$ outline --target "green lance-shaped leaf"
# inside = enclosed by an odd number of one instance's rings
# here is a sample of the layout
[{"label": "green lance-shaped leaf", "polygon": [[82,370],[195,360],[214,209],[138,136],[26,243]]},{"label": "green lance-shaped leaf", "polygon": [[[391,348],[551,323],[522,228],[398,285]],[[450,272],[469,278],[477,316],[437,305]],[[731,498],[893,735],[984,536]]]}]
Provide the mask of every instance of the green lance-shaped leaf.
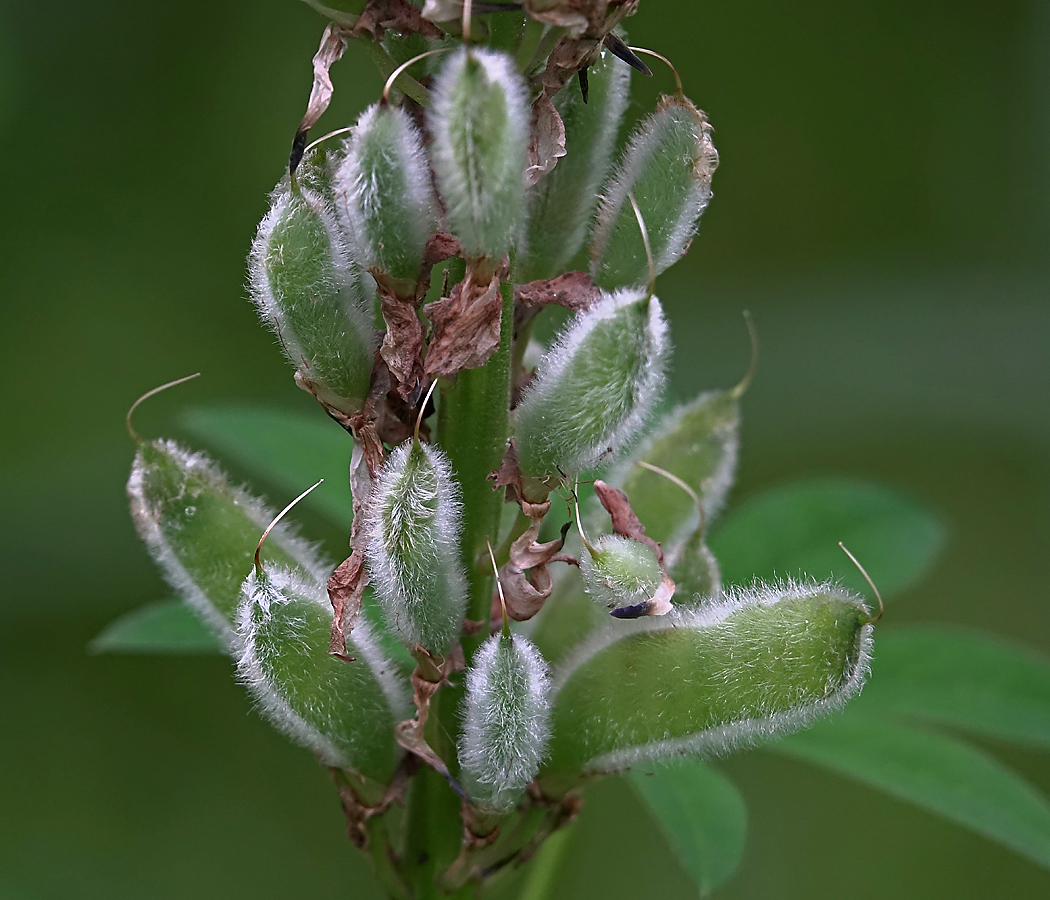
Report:
[{"label": "green lance-shaped leaf", "polygon": [[[274,513],[245,490],[232,484],[218,466],[205,454],[190,452],[173,441],[157,440],[139,444],[127,487],[133,519],[138,532],[172,588],[207,623],[227,647],[232,645],[234,619],[242,583],[253,564],[253,556],[261,534],[274,517]],[[271,533],[262,552],[264,557],[289,565],[294,564],[320,584],[324,584],[329,571],[309,544],[295,536],[289,527],[280,523]]]},{"label": "green lance-shaped leaf", "polygon": [[347,417],[359,411],[368,393],[376,339],[372,325],[373,302],[369,301],[364,275],[359,270],[326,200],[315,191],[284,181],[271,194],[271,209],[260,224],[249,259],[253,299],[264,322],[274,331],[289,361],[296,367],[296,382],[328,408]]},{"label": "green lance-shaped leaf", "polygon": [[1021,854],[1041,866],[1050,869],[1050,802],[1030,783],[986,753],[955,738],[852,710],[837,719],[773,744],[772,751],[818,764],[947,818]]},{"label": "green lance-shaped leaf", "polygon": [[711,198],[711,178],[718,164],[718,156],[711,139],[711,128],[703,113],[684,97],[662,96],[656,110],[638,126],[625,152],[619,167],[605,188],[598,209],[591,242],[592,276],[598,285],[607,289],[648,283],[649,265],[646,250],[628,194],[633,194],[648,230],[657,275],[682,257],[698,227],[699,218]]},{"label": "green lance-shaped leaf", "polygon": [[686,754],[720,754],[776,735],[788,733],[840,708],[861,689],[868,670],[873,626],[862,600],[830,584],[784,584],[736,591],[701,610],[677,610],[665,617],[647,619],[630,628],[610,627],[599,632],[556,676],[550,758],[540,775],[554,792],[566,789],[580,773],[616,771],[643,761]]},{"label": "green lance-shaped leaf", "polygon": [[394,450],[377,478],[368,505],[366,560],[369,572],[390,628],[408,645],[418,644],[434,654],[445,655],[459,638],[468,600],[467,585],[461,560],[460,545],[463,516],[460,487],[455,480],[448,459],[440,449],[411,440]]},{"label": "green lance-shaped leaf", "polygon": [[521,635],[500,634],[488,638],[475,654],[471,668],[467,671],[463,729],[459,743],[459,759],[464,784],[471,799],[482,807],[503,812],[513,808],[537,773],[549,740],[550,690],[549,667],[536,647]]},{"label": "green lance-shaped leaf", "polygon": [[682,866],[692,877],[703,898],[732,876],[743,856],[747,827],[747,809],[743,798],[733,783],[712,766],[697,762],[686,765],[670,764],[632,769],[626,777],[641,797]]},{"label": "green lance-shaped leaf", "polygon": [[583,246],[592,217],[598,192],[608,172],[619,129],[628,100],[631,69],[606,50],[588,70],[589,102],[584,103],[581,91],[571,82],[554,97],[554,104],[564,123],[566,155],[559,159],[554,169],[540,180],[529,192],[529,223],[523,247],[517,261],[521,281],[552,278],[564,272]]},{"label": "green lance-shaped leaf", "polygon": [[225,648],[216,637],[181,600],[171,599],[145,605],[129,611],[108,624],[90,643],[89,649],[91,653],[148,654],[211,654],[224,652]]},{"label": "green lance-shaped leaf", "polygon": [[295,742],[314,751],[325,765],[351,770],[381,785],[390,781],[398,755],[393,726],[408,714],[409,700],[405,686],[399,681],[394,664],[384,657],[372,635],[368,623],[360,620],[346,640],[348,661],[329,654],[332,613],[324,587],[283,566],[267,564],[261,572],[252,571],[243,584],[238,616],[238,674],[256,699],[264,716]]},{"label": "green lance-shaped leaf", "polygon": [[419,276],[426,240],[436,229],[430,174],[420,132],[403,108],[375,103],[362,114],[346,147],[346,153],[335,174],[335,196],[340,222],[354,237],[358,260],[364,269],[376,269],[393,279],[400,295],[411,296]]},{"label": "green lance-shaped leaf", "polygon": [[738,455],[740,423],[739,387],[728,390],[705,392],[692,401],[671,411],[642,443],[629,461],[616,468],[608,480],[628,493],[632,507],[646,528],[646,533],[669,550],[695,532],[700,524],[700,515],[690,495],[664,476],[635,464],[633,460],[640,460],[670,472],[683,481],[698,495],[703,508],[705,525],[709,526],[723,506],[735,476]]},{"label": "green lance-shaped leaf", "polygon": [[517,408],[516,437],[518,460],[527,492],[541,499],[566,476],[571,477],[605,463],[635,440],[660,397],[671,343],[659,300],[640,290],[624,290],[604,295],[595,306],[578,316],[559,336],[540,364],[535,378]]},{"label": "green lance-shaped leaf", "polygon": [[525,176],[529,115],[524,86],[510,56],[479,48],[465,48],[449,54],[436,78],[428,121],[433,140],[430,151],[433,169],[452,233],[458,238],[466,256],[500,258],[517,244],[525,212]]}]

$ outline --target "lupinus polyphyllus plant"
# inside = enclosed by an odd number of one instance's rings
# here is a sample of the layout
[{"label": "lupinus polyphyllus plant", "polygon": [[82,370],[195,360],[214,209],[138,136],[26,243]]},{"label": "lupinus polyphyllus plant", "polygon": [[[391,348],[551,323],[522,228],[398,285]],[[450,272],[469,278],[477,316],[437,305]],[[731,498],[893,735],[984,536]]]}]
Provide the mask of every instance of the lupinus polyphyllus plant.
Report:
[{"label": "lupinus polyphyllus plant", "polygon": [[[140,439],[129,487],[135,524],[172,586],[219,637],[263,715],[332,771],[354,843],[370,852],[379,881],[393,898],[472,897],[573,820],[589,781],[666,760],[720,755],[804,728],[847,705],[868,677],[875,615],[864,600],[837,582],[802,579],[723,583],[719,559],[706,540],[734,479],[744,384],[706,393],[660,416],[673,334],[655,291],[655,278],[680,258],[697,234],[719,160],[706,116],[681,90],[662,97],[616,152],[633,69],[650,74],[622,29],[638,0],[534,0],[488,3],[331,0],[315,6],[331,19],[316,57],[314,94],[249,256],[251,296],[305,389],[342,428],[353,508],[348,559],[333,567],[283,524],[262,536],[274,513],[204,455],[169,441]],[[636,782],[704,891],[730,873],[740,852],[700,840],[705,826],[742,834],[739,800],[710,770],[686,767]],[[352,127],[307,146],[307,136],[332,94],[327,70],[355,39],[370,50],[390,80]],[[550,305],[573,314],[544,350],[533,339],[534,324]],[[748,538],[759,543],[810,514],[800,501]],[[936,544],[922,520],[914,543]]]}]

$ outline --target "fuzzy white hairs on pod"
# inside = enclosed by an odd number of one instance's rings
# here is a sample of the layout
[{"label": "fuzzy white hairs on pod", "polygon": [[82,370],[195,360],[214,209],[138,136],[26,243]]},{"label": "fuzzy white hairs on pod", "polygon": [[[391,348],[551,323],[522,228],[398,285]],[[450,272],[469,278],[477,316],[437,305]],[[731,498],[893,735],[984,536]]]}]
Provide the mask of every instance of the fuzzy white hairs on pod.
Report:
[{"label": "fuzzy white hairs on pod", "polygon": [[336,169],[334,180],[334,193],[337,212],[347,231],[353,235],[360,263],[366,269],[374,267],[399,277],[409,278],[417,274],[426,241],[436,226],[429,165],[419,130],[403,108],[376,103],[363,112],[345,146],[345,156]]},{"label": "fuzzy white hairs on pod", "polygon": [[428,122],[433,141],[429,149],[436,181],[445,206],[450,227],[468,256],[488,256],[498,259],[517,243],[525,214],[525,174],[530,112],[521,76],[509,55],[478,47],[466,47],[448,55],[435,79]]},{"label": "fuzzy white hairs on pod", "polygon": [[[732,589],[702,607],[677,608],[662,619],[637,620],[625,628],[619,625],[602,627],[556,671],[553,684],[553,705],[575,673],[604,650],[646,632],[722,629],[728,641],[734,640],[734,617],[750,608],[769,607],[828,594],[854,610],[861,620],[854,642],[855,653],[843,674],[827,683],[819,699],[803,698],[786,709],[755,709],[759,713],[684,735],[634,743],[627,724],[615,743],[622,745],[612,751],[595,754],[584,767],[587,772],[619,771],[641,762],[686,755],[719,756],[776,736],[791,733],[843,708],[862,688],[870,672],[873,626],[866,602],[831,583],[785,581],[773,585],[757,584],[749,587]],[[728,684],[739,677],[731,665],[703,683]],[[655,703],[669,686],[651,685]],[[690,673],[682,671],[683,683],[690,683]],[[794,643],[803,644],[802,636],[794,635]],[[581,723],[580,728],[588,732],[588,725]],[[812,627],[807,620],[802,627]]]},{"label": "fuzzy white hairs on pod", "polygon": [[[631,138],[619,164],[599,200],[592,237],[593,272],[599,284],[609,286],[602,277],[614,232],[622,218],[621,214],[629,207],[628,194],[633,191],[642,204],[652,243],[656,275],[663,272],[680,258],[697,232],[700,217],[712,197],[711,180],[720,159],[711,139],[711,127],[703,113],[685,99],[664,96],[654,112],[640,123]],[[685,177],[672,179],[673,188],[651,168],[665,163],[688,166],[687,171],[675,170]],[[655,174],[659,183],[648,187],[644,181]],[[625,227],[634,229],[629,216]],[[617,267],[622,261],[611,260],[612,267]],[[689,143],[688,149],[682,146],[683,139]]]},{"label": "fuzzy white hairs on pod", "polygon": [[[662,394],[670,347],[669,330],[658,298],[641,289],[623,289],[604,294],[595,306],[579,315],[560,335],[542,361],[516,410],[519,459],[525,476],[553,475],[557,469],[570,476],[593,469],[628,448],[640,433]],[[647,304],[645,322],[640,334],[608,335],[601,339],[602,332],[637,304]],[[631,350],[636,362],[627,369],[617,369],[615,364],[623,362]],[[630,337],[639,345],[628,346]]]},{"label": "fuzzy white hairs on pod", "polygon": [[[173,441],[160,439],[139,446],[127,485],[131,513],[136,530],[171,587],[229,648],[234,646],[233,615],[237,600],[224,594],[242,581],[249,568],[257,537],[276,515],[263,501],[233,483],[213,460],[201,452],[191,452]],[[243,569],[235,567],[231,559],[214,558],[202,561],[193,535],[187,534],[188,522],[196,526],[201,503],[218,502],[240,516],[244,532]],[[295,561],[309,577],[324,585],[331,567],[319,554],[316,546],[299,537],[291,524],[282,521],[270,533],[269,546]],[[229,540],[233,522],[224,522],[224,537]]]},{"label": "fuzzy white hairs on pod", "polygon": [[[373,737],[378,722],[392,723],[408,715],[410,704],[409,692],[396,673],[396,666],[384,656],[366,620],[361,618],[347,638],[347,654],[355,659],[351,663],[329,656],[326,635],[333,615],[323,586],[303,578],[301,573],[267,563],[261,576],[253,570],[244,581],[237,619],[237,673],[258,704],[264,717],[298,744],[314,751],[325,765],[358,769],[361,760],[353,758]],[[296,658],[329,666],[330,677],[311,681],[305,665],[293,664]],[[284,617],[271,635],[278,614]]]},{"label": "fuzzy white hairs on pod", "polygon": [[545,755],[550,734],[550,678],[548,665],[535,645],[522,636],[496,634],[487,639],[477,652],[466,676],[463,729],[458,748],[460,763],[471,799],[483,806],[500,811],[511,810],[537,773]]},{"label": "fuzzy white hairs on pod", "polygon": [[432,653],[445,654],[458,638],[469,597],[460,549],[463,514],[460,490],[447,457],[439,448],[409,440],[393,451],[376,480],[368,503],[366,526],[366,564],[390,628],[407,644],[420,644]]},{"label": "fuzzy white hairs on pod", "polygon": [[[375,294],[355,260],[353,248],[339,227],[328,200],[320,193],[302,186],[293,189],[286,178],[270,193],[271,208],[260,223],[249,257],[251,295],[262,320],[275,334],[287,359],[296,369],[297,382],[325,404],[349,415],[357,411],[367,394],[375,342],[372,312]],[[292,221],[298,221],[297,229],[288,230]]]}]

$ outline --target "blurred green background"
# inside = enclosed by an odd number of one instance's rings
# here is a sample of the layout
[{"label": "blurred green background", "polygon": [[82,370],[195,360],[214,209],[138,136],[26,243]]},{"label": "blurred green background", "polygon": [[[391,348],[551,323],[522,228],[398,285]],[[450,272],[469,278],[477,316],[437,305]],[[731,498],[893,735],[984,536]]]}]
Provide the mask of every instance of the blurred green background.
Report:
[{"label": "blurred green background", "polygon": [[[0,5],[0,144],[5,161],[0,271],[4,342],[0,646],[0,898],[371,897],[364,862],[347,841],[326,773],[256,718],[221,658],[91,657],[84,646],[112,616],[167,593],[127,518],[123,487],[132,452],[121,418],[134,397],[156,384],[200,369],[205,377],[153,401],[137,420],[144,434],[175,433],[178,410],[200,403],[268,403],[311,411],[246,299],[244,256],[305,104],[321,19],[303,4],[285,0],[7,3]],[[752,309],[764,342],[759,376],[748,398],[737,500],[776,482],[821,472],[865,477],[895,485],[939,512],[949,527],[949,548],[927,581],[891,603],[885,624],[946,621],[981,627],[1050,651],[1050,403],[1050,4],[948,0],[705,4],[648,0],[630,24],[632,38],[673,58],[691,96],[710,113],[722,158],[713,201],[690,255],[660,279],[678,347],[673,388],[681,396],[736,380],[747,362],[741,309]],[[741,786],[750,806],[749,841],[741,873],[718,895],[728,898],[1042,898],[1050,895],[1050,873],[951,824],[836,777],[756,750],[720,764]],[[575,864],[560,880],[557,897],[692,897],[688,881],[651,835],[637,801],[611,780],[592,791],[571,846]],[[337,96],[321,127],[347,124],[378,92],[381,79],[354,49],[333,69]],[[986,742],[1002,759],[1049,792],[1047,756]],[[635,116],[671,78],[660,70],[652,83],[636,84]],[[340,548],[340,535],[306,513],[307,530]]]}]

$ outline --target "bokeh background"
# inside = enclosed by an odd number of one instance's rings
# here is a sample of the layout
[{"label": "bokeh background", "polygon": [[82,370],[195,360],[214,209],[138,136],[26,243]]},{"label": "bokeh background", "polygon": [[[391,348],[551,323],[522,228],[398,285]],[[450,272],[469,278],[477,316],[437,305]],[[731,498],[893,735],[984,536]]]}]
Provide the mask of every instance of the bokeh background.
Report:
[{"label": "bokeh background", "polygon": [[[151,402],[138,421],[144,434],[177,433],[177,413],[193,403],[265,403],[311,410],[245,299],[245,254],[305,104],[321,18],[293,0],[7,1],[0,5],[0,151],[5,159],[0,221],[0,293],[4,368],[0,492],[0,898],[370,897],[373,884],[347,840],[326,774],[254,716],[223,659],[90,656],[85,645],[113,616],[167,593],[128,521],[123,486],[132,452],[122,418],[133,398],[155,384],[201,369],[203,379]],[[669,55],[714,124],[722,159],[712,202],[690,255],[660,279],[678,347],[673,387],[680,396],[738,380],[748,349],[739,311],[751,308],[764,340],[759,378],[748,396],[738,499],[777,482],[822,472],[871,478],[903,489],[941,514],[951,540],[935,571],[886,613],[892,623],[951,622],[980,627],[1050,651],[1050,264],[1050,6],[1040,0],[889,0],[697,3],[647,0],[630,26],[632,39]],[[1042,898],[1050,895],[1050,873],[951,824],[832,775],[756,750],[723,763],[750,803],[749,841],[741,873],[719,894],[726,898]],[[556,897],[691,897],[689,883],[651,836],[636,800],[612,780],[591,791]],[[333,70],[338,93],[321,127],[347,124],[378,92],[381,79],[353,49]],[[997,755],[1049,792],[1047,757],[988,742]],[[661,70],[653,83],[636,83],[636,116],[671,78]],[[339,547],[340,535],[306,513],[307,530]]]}]

